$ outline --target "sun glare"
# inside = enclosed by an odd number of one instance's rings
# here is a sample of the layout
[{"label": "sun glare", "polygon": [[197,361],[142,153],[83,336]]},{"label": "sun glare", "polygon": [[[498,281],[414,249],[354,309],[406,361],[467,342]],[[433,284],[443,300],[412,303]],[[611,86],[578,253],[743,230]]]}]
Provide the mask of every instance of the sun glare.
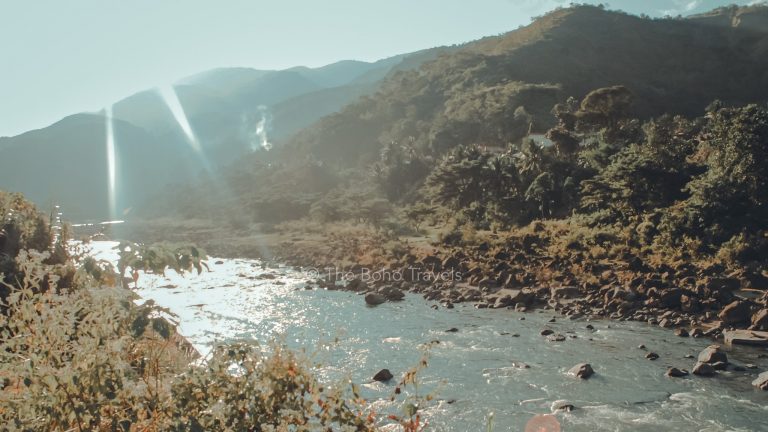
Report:
[{"label": "sun glare", "polygon": [[116,161],[115,140],[113,126],[112,106],[105,108],[106,128],[106,148],[107,160],[108,182],[108,193],[109,211],[111,219],[114,220],[117,213],[116,196]]},{"label": "sun glare", "polygon": [[168,85],[158,87],[158,91],[180,127],[184,133],[190,145],[195,152],[202,155],[202,149],[198,140],[190,124],[183,107],[179,100],[178,96],[172,85]]}]

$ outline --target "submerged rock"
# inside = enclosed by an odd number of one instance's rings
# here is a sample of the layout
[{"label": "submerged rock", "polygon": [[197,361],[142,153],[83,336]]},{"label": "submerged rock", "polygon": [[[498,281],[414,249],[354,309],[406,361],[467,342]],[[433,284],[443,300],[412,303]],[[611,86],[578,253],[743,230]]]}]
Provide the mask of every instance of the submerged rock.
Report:
[{"label": "submerged rock", "polygon": [[652,360],[657,360],[659,357],[658,353],[650,352],[647,354],[646,354],[645,358],[654,361]]},{"label": "submerged rock", "polygon": [[590,364],[586,363],[580,363],[571,368],[568,372],[568,374],[582,379],[587,379],[593,375],[594,371]]},{"label": "submerged rock", "polygon": [[554,411],[559,411],[570,412],[576,409],[576,407],[572,404],[568,402],[562,401],[558,401],[553,404],[552,409]]},{"label": "submerged rock", "polygon": [[380,382],[386,382],[392,379],[393,377],[392,373],[387,369],[382,369],[374,375],[373,380]]}]

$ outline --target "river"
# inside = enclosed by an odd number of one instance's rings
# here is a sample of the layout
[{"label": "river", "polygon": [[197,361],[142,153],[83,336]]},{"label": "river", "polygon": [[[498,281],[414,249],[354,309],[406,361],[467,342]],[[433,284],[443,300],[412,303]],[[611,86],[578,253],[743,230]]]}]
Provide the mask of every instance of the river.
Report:
[{"label": "river", "polygon": [[[491,415],[494,431],[522,431],[534,415],[552,413],[553,407],[565,401],[577,407],[571,412],[559,411],[555,416],[565,431],[768,431],[768,392],[760,392],[749,384],[760,371],[768,370],[768,350],[740,347],[727,352],[734,364],[757,366],[744,372],[722,372],[715,378],[668,378],[664,375],[668,366],[691,369],[695,361],[684,356],[695,355],[712,342],[705,338],[682,338],[665,329],[643,323],[604,321],[571,321],[552,312],[520,313],[508,310],[476,310],[469,304],[435,310],[432,303],[410,293],[403,301],[369,308],[357,293],[305,288],[306,274],[289,267],[271,267],[253,259],[209,260],[211,271],[182,277],[171,271],[167,276],[143,275],[138,279],[138,294],[172,310],[178,316],[180,332],[204,354],[216,343],[246,339],[264,344],[277,338],[293,348],[307,350],[322,366],[318,370],[323,380],[335,381],[347,377],[362,386],[362,393],[381,413],[397,409],[402,402],[389,402],[395,385],[372,382],[371,377],[380,369],[389,368],[397,378],[420,360],[425,343],[440,341],[429,348],[429,366],[419,373],[420,394],[434,393],[437,398],[421,410],[429,421],[428,431],[482,431]],[[587,381],[567,376],[567,370],[577,363],[589,362],[597,373]],[[111,242],[93,242],[94,255],[114,261]],[[545,327],[567,336],[564,342],[549,342],[539,334]],[[644,357],[649,350],[659,354],[659,360],[651,361]]]}]

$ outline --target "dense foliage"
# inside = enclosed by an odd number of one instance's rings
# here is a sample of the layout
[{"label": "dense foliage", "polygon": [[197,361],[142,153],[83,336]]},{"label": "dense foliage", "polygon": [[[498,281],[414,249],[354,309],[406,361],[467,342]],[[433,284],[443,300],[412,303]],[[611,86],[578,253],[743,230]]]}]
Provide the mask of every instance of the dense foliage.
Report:
[{"label": "dense foliage", "polygon": [[[110,264],[89,258],[76,259],[63,254],[53,255],[66,238],[52,236],[50,226],[23,197],[0,192],[0,200],[6,217],[2,232],[3,292],[0,320],[0,422],[7,431],[53,430],[70,431],[136,431],[143,430],[206,431],[249,430],[257,431],[372,430],[378,420],[350,384],[321,383],[316,379],[307,358],[283,348],[279,343],[263,348],[253,345],[221,345],[202,361],[191,364],[196,354],[193,348],[176,333],[170,312],[147,301],[138,305],[135,293],[118,285],[119,277]],[[171,268],[180,271],[204,269],[204,253],[191,246],[176,248],[121,244],[121,267],[159,272]],[[406,430],[414,430],[419,417],[415,410],[404,417],[395,416],[390,420]]]},{"label": "dense foliage", "polygon": [[[563,220],[574,226],[619,231],[637,247],[653,247],[654,254],[689,250],[699,259],[718,257],[734,264],[763,259],[766,224],[765,170],[766,134],[764,68],[741,54],[768,50],[768,37],[757,30],[767,15],[765,7],[727,8],[689,19],[650,19],[579,5],[551,12],[518,31],[473,42],[412,70],[391,74],[379,92],[355,102],[267,152],[242,159],[218,177],[174,190],[154,203],[150,216],[167,215],[214,220],[242,231],[293,219],[308,218],[321,223],[338,222],[361,223],[395,235],[409,234],[428,225],[479,230],[515,230],[537,220]],[[743,27],[725,17],[750,17]]]}]

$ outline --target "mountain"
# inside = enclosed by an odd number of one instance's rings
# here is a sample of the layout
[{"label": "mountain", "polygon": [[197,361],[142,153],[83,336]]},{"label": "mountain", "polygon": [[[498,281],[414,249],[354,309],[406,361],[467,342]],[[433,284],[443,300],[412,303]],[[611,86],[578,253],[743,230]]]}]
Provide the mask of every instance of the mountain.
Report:
[{"label": "mountain", "polygon": [[527,26],[503,35],[485,38],[465,45],[417,68],[389,75],[375,95],[363,98],[299,133],[286,147],[287,160],[308,153],[320,160],[349,166],[377,159],[381,147],[390,142],[408,142],[419,148],[441,153],[460,144],[499,146],[519,141],[530,130],[542,132],[554,125],[555,119],[550,112],[554,104],[572,96],[580,99],[593,89],[617,85],[626,86],[634,96],[630,115],[645,119],[663,114],[700,115],[705,107],[715,99],[734,105],[768,101],[768,29],[765,6],[720,9],[705,15],[688,18],[648,19],[591,6],[577,6],[551,12]]},{"label": "mountain", "polygon": [[[261,148],[262,141],[285,137],[363,95],[375,91],[380,80],[405,60],[413,67],[433,57],[438,50],[425,51],[392,57],[375,62],[343,61],[318,68],[299,67],[278,71],[237,68],[214,69],[182,79],[172,87],[164,89],[148,89],[116,102],[112,107],[119,166],[118,184],[121,188],[118,203],[119,212],[138,206],[154,191],[165,186],[187,183],[209,170],[215,170],[248,153]],[[53,202],[61,204],[73,220],[110,218],[107,190],[106,151],[106,118],[103,113],[78,113],[45,128],[12,137],[0,138],[0,188],[21,192],[45,209]],[[179,121],[181,117],[189,124],[188,131]],[[199,155],[194,149],[199,145]]]},{"label": "mountain", "polygon": [[[106,118],[99,114],[78,114],[68,117],[46,128],[28,132],[13,138],[0,138],[0,183],[4,190],[21,191],[29,198],[47,210],[53,202],[52,197],[56,197],[56,203],[67,203],[66,211],[72,219],[90,218],[94,215],[108,218],[109,186],[107,169]],[[153,186],[145,173],[159,168],[155,160],[167,158],[157,153],[157,143],[145,131],[126,122],[116,120],[113,127],[115,136],[117,161],[116,170],[119,187],[117,207],[122,211],[128,209],[144,191]]]}]

